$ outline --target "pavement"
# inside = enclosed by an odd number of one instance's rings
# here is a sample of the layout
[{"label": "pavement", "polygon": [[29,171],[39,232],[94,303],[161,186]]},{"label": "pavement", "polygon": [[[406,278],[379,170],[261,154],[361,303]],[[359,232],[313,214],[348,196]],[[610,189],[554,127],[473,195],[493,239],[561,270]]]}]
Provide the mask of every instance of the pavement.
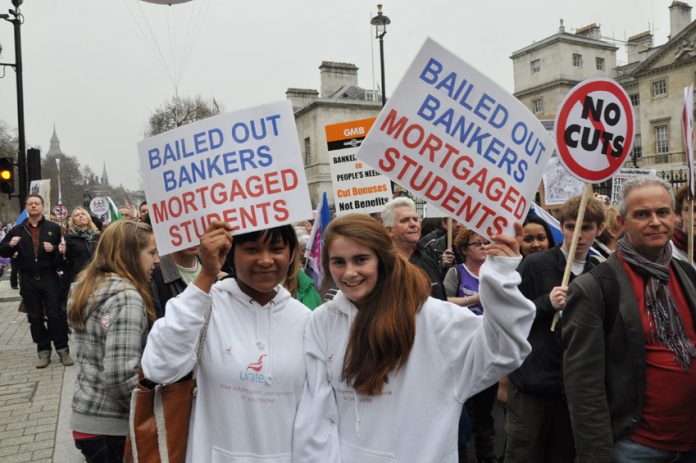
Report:
[{"label": "pavement", "polygon": [[74,446],[69,425],[73,384],[77,373],[77,366],[63,367],[54,352],[51,365],[44,369],[35,369],[34,364],[37,357],[35,344],[32,342],[26,315],[17,311],[20,299],[18,291],[11,289],[8,274],[0,278],[0,463],[24,462],[61,463],[81,463],[85,461],[81,454]]}]

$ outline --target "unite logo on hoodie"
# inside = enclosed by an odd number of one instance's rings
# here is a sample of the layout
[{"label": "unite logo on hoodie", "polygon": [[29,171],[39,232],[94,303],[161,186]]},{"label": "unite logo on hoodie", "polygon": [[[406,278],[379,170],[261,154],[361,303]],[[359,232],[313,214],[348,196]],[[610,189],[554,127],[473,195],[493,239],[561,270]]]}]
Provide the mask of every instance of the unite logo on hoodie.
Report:
[{"label": "unite logo on hoodie", "polygon": [[261,372],[263,368],[263,362],[267,354],[261,354],[256,361],[248,364],[244,370],[240,371],[240,379],[245,382],[250,382],[262,384],[265,382],[264,376]]}]

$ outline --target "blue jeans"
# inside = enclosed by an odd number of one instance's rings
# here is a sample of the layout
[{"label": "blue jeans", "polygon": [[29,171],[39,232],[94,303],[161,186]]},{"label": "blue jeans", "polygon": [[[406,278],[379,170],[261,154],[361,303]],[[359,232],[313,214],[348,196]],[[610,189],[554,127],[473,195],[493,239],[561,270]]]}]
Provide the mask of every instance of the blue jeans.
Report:
[{"label": "blue jeans", "polygon": [[88,463],[122,463],[125,444],[125,436],[111,436],[103,435],[94,438],[80,439],[75,440],[75,445],[83,454]]},{"label": "blue jeans", "polygon": [[614,443],[615,463],[622,463],[691,463],[696,462],[696,451],[686,452],[687,453],[668,451],[662,450],[637,443],[629,439],[622,439]]}]

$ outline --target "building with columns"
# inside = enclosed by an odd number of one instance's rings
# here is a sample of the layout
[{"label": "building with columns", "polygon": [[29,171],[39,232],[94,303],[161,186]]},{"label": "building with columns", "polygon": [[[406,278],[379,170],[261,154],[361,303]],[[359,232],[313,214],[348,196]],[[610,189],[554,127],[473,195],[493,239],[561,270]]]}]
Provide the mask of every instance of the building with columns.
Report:
[{"label": "building with columns", "polygon": [[372,117],[376,117],[381,109],[381,95],[376,91],[363,88],[358,85],[358,67],[349,63],[323,61],[319,67],[320,73],[320,92],[315,89],[287,88],[286,97],[292,102],[312,204],[315,209],[323,192],[327,191],[330,204],[333,205],[333,199],[328,157],[328,150],[324,126],[329,124]]},{"label": "building with columns", "polygon": [[666,44],[654,45],[651,31],[640,32],[629,37],[625,43],[628,60],[627,64],[617,66],[616,53],[619,49],[613,40],[602,37],[599,25],[594,24],[578,29],[573,33],[567,32],[562,20],[558,32],[544,39],[513,52],[514,95],[542,120],[553,120],[560,104],[567,92],[578,83],[590,77],[607,77],[617,80],[629,95],[636,114],[633,153],[625,165],[652,168],[662,171],[685,168],[685,156],[682,139],[681,115],[684,87],[696,83],[696,22],[691,19],[691,6],[687,3],[675,0],[669,7],[670,21],[670,34]]}]

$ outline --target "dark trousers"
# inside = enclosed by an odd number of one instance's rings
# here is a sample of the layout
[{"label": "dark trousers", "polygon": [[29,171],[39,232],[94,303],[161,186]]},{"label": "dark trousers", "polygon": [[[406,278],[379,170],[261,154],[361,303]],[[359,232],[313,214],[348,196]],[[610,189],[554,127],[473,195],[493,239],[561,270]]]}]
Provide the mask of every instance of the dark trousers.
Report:
[{"label": "dark trousers", "polygon": [[466,403],[471,419],[472,429],[477,459],[479,460],[496,458],[495,453],[494,442],[495,430],[492,412],[497,393],[497,383],[488,388],[471,397]]},{"label": "dark trousers", "polygon": [[[49,356],[51,352],[51,341],[57,353],[67,351],[68,346],[67,322],[65,312],[61,311],[62,288],[59,278],[56,274],[42,274],[37,277],[30,274],[20,274],[20,293],[26,308],[32,339],[36,344],[40,356]],[[44,320],[44,310],[47,321]]]},{"label": "dark trousers", "polygon": [[508,392],[508,400],[506,410],[506,425],[507,445],[505,455],[505,463],[572,463],[574,459],[574,442],[567,404],[563,396],[547,396],[534,394],[520,390],[510,382]]},{"label": "dark trousers", "polygon": [[86,459],[87,463],[122,463],[125,444],[125,436],[106,436],[104,435],[86,439],[79,439],[75,440],[75,446],[82,452]]}]

